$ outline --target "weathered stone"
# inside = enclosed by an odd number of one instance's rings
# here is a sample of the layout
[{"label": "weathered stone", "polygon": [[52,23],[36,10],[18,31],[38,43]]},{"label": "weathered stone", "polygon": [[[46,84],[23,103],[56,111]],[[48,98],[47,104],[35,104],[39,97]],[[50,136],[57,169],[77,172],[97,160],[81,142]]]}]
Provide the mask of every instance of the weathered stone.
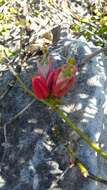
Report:
[{"label": "weathered stone", "polygon": [[[57,134],[57,128],[64,138],[64,143],[69,142],[75,149],[79,158],[88,167],[89,171],[96,175],[102,175],[106,178],[105,162],[100,161],[99,156],[84,143],[75,132],[74,132],[64,123],[60,120],[58,116],[37,102],[34,103],[20,118],[13,123],[7,126],[7,138],[10,145],[7,149],[1,164],[1,173],[2,185],[0,190],[71,190],[97,190],[98,188],[102,189],[103,187],[93,181],[86,179],[82,176],[77,168],[69,168],[69,157],[61,139]],[[106,149],[106,101],[104,105],[106,89],[106,73],[107,67],[102,55],[102,53],[84,66],[79,72],[75,86],[71,89],[67,95],[62,99],[65,104],[60,107],[69,114],[69,118],[88,135],[92,138],[93,141],[99,143],[99,139],[105,146],[105,151]],[[82,59],[97,48],[90,43],[87,43],[83,38],[75,39],[62,38],[53,48],[50,48],[50,54],[53,58],[56,66],[64,64],[67,57],[70,56],[75,57],[77,65],[80,65]],[[19,87],[17,83],[16,85],[4,99],[0,104],[4,122],[6,117],[7,121],[11,117],[26,105],[27,105],[31,98],[24,94]],[[31,89],[31,76],[34,74],[35,62],[32,62],[27,71],[23,68],[21,75]],[[11,79],[8,71],[1,77],[1,86]],[[0,155],[4,154],[4,147],[0,147]],[[4,137],[0,139],[0,142],[3,146],[4,141]],[[104,115],[103,112],[103,106],[104,108]]]}]

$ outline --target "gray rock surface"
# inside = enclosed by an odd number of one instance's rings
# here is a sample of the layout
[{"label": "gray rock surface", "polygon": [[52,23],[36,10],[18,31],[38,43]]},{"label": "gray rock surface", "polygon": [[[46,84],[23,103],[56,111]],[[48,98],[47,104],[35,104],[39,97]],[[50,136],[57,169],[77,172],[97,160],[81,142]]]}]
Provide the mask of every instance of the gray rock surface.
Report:
[{"label": "gray rock surface", "polygon": [[[4,132],[3,128],[0,128],[1,135],[0,142],[1,143],[0,152],[1,161],[0,166],[0,190],[71,190],[90,190],[106,189],[106,187],[82,176],[77,168],[70,168],[69,165],[70,160],[64,147],[64,143],[69,142],[75,149],[79,158],[83,161],[92,173],[99,175],[103,175],[106,179],[106,171],[105,162],[80,139],[64,122],[60,120],[57,114],[53,113],[47,108],[36,101],[21,117],[9,125],[8,124],[6,132],[9,147],[4,147]],[[100,54],[82,68],[78,75],[77,81],[75,85],[63,99],[64,105],[60,106],[66,112],[73,122],[91,137],[96,142],[104,145],[104,149],[107,150],[106,129],[106,116],[107,114],[105,98],[106,88],[106,73],[107,69],[106,62],[103,55]],[[83,38],[75,39],[62,38],[57,45],[50,49],[50,54],[53,56],[56,66],[65,63],[65,59],[69,56],[75,57],[77,64],[79,64],[84,56],[96,50],[96,47],[91,43],[87,43]],[[7,121],[31,101],[31,98],[22,92],[17,83],[0,104],[0,110],[2,118],[1,125]],[[21,75],[24,81],[31,87],[31,77],[35,72],[36,65],[35,62],[29,62],[28,69],[23,69]],[[9,71],[3,73],[0,79],[1,81],[1,88],[5,83],[5,87],[11,78]],[[64,142],[61,141],[56,132],[54,132],[58,129],[64,138]]]}]

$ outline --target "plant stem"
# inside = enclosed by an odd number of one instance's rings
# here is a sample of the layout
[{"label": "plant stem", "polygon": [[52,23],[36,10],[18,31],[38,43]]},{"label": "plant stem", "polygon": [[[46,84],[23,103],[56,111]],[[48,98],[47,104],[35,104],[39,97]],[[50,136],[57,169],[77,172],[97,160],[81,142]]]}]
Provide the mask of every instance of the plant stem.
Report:
[{"label": "plant stem", "polygon": [[[107,153],[102,150],[96,143],[93,143],[91,139],[83,132],[75,125],[72,122],[63,112],[63,111],[59,109],[59,108],[54,105],[54,101],[51,99],[48,101],[49,100],[45,101],[40,101],[42,102],[46,105],[52,108],[54,112],[55,111],[60,117],[60,118],[64,119],[64,120],[68,126],[76,132],[89,146],[101,156],[105,159],[107,159]],[[35,98],[35,96],[33,92],[27,88],[27,87],[24,83],[16,73],[10,65],[11,72],[15,74],[14,75],[22,88],[27,94]]]},{"label": "plant stem", "polygon": [[[64,120],[68,126],[76,132],[89,146],[101,156],[105,159],[107,159],[107,153],[102,150],[96,143],[93,143],[91,139],[83,132],[75,125],[72,122],[63,112],[63,111],[58,108],[58,106],[56,106],[53,99],[52,98],[47,100],[41,101],[41,102],[48,106],[52,108],[52,110],[56,112],[60,117],[60,118],[64,119]],[[9,65],[8,66],[10,70],[10,71],[17,80],[19,83],[24,92],[25,92],[30,96],[34,98],[35,98],[35,97],[34,93],[30,90],[28,88],[18,75],[12,67],[13,66]]]},{"label": "plant stem", "polygon": [[55,137],[57,134],[57,137],[60,141],[61,144],[63,144],[69,156],[69,158],[71,161],[73,157],[73,163],[72,161],[69,167],[68,165],[68,168],[64,171],[68,171],[66,170],[72,167],[78,167],[81,173],[85,178],[87,177],[95,181],[97,181],[106,185],[107,185],[107,180],[106,180],[99,176],[97,176],[90,172],[86,166],[84,164],[77,156],[75,150],[69,146],[69,143],[65,143],[65,139],[64,137],[60,132],[59,128],[56,128],[55,132],[54,130]]},{"label": "plant stem", "polygon": [[72,149],[67,146],[64,147],[66,148],[68,153],[71,158],[71,156],[75,159],[75,163],[74,167],[76,165],[80,170],[84,177],[87,177],[95,181],[97,181],[106,185],[107,185],[107,180],[106,180],[101,177],[95,175],[88,171],[87,167],[78,159],[74,151],[72,150],[74,149]]},{"label": "plant stem", "polygon": [[105,159],[107,159],[107,153],[102,150],[96,143],[92,142],[92,139],[91,139],[83,132],[74,124],[72,122],[63,112],[64,111],[61,111],[58,107],[56,108],[52,106],[51,106],[54,111],[57,112],[60,117],[61,118],[67,123],[65,124],[69,124],[67,125],[76,132],[89,146],[95,151],[99,154]]}]

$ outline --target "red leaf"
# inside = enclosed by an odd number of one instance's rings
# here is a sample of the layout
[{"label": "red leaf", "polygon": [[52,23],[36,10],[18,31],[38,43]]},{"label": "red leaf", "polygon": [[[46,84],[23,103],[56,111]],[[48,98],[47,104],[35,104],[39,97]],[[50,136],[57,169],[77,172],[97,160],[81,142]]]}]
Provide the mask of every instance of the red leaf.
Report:
[{"label": "red leaf", "polygon": [[32,85],[34,92],[35,96],[39,99],[46,99],[44,98],[48,97],[48,89],[46,79],[42,76],[39,75],[32,78]]}]

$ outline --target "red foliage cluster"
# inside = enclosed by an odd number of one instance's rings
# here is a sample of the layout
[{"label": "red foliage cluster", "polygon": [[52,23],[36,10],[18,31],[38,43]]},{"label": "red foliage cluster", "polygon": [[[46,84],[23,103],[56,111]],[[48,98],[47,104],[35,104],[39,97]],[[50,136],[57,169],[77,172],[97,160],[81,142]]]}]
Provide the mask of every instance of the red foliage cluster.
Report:
[{"label": "red foliage cluster", "polygon": [[32,80],[32,85],[34,92],[35,96],[39,99],[42,100],[48,97],[48,96],[55,97],[60,97],[65,95],[73,85],[74,84],[76,80],[76,76],[77,68],[75,65],[73,65],[70,67],[69,68],[69,73],[68,70],[68,65],[66,64],[58,68],[52,69],[50,65],[50,63],[47,64],[49,65],[39,65],[38,70],[38,74],[33,77]]}]

